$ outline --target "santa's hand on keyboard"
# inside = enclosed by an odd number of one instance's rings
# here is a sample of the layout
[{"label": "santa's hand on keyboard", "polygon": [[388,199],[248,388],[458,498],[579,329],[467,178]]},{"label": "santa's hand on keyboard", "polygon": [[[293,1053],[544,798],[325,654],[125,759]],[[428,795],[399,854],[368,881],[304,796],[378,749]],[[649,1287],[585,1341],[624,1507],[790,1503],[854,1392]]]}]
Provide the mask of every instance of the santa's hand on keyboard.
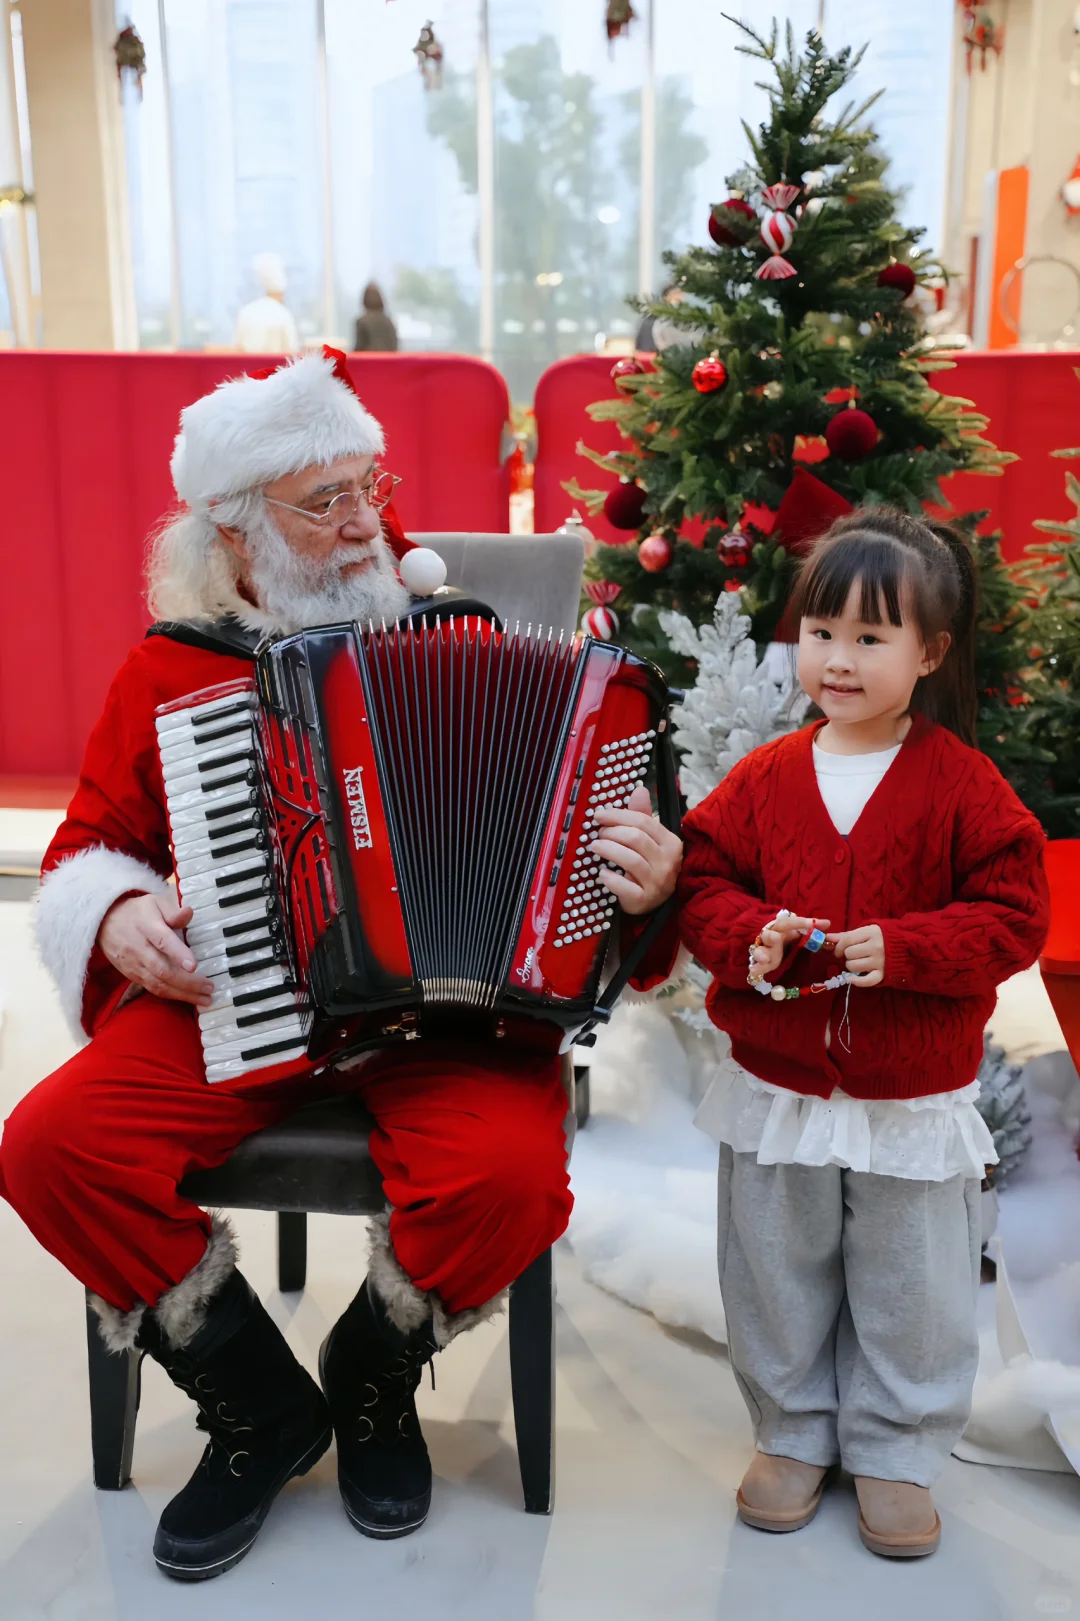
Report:
[{"label": "santa's hand on keyboard", "polygon": [[117,901],[106,914],[98,933],[97,942],[109,962],[129,981],[154,995],[207,1007],[214,996],[213,982],[197,973],[197,963],[181,932],[192,921],[191,907],[180,907],[170,895],[142,894]]},{"label": "santa's hand on keyboard", "polygon": [[678,836],[666,829],[652,811],[648,789],[638,785],[633,791],[625,809],[618,806],[601,806],[596,810],[595,819],[603,833],[589,847],[606,863],[599,873],[600,880],[616,897],[627,914],[642,914],[652,911],[666,900],[675,889],[682,858],[682,844]]}]

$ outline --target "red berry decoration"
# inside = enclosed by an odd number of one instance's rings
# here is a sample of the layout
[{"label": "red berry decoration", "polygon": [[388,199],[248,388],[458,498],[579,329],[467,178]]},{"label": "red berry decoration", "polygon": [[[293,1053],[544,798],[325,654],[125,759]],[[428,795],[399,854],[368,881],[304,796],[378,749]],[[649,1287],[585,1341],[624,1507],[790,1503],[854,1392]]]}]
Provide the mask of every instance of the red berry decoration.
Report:
[{"label": "red berry decoration", "polygon": [[876,423],[868,413],[858,408],[847,408],[837,413],[827,424],[825,437],[830,452],[842,460],[859,461],[871,453],[877,444],[879,433]]},{"label": "red berry decoration", "polygon": [[661,535],[653,535],[646,538],[638,547],[638,561],[645,570],[652,573],[660,573],[669,566],[674,556],[674,548],[669,540]]},{"label": "red berry decoration", "polygon": [[894,261],[882,269],[877,278],[877,286],[898,290],[902,299],[909,297],[916,285],[916,276],[909,264]]},{"label": "red berry decoration", "polygon": [[717,555],[720,562],[727,568],[740,568],[748,566],[751,560],[751,550],[747,535],[737,531],[732,531],[721,538],[717,545]]},{"label": "red berry decoration", "polygon": [[581,622],[581,629],[598,640],[608,642],[613,640],[618,631],[619,625],[618,617],[609,607],[598,606],[586,611]]},{"label": "red berry decoration", "polygon": [[613,527],[623,530],[634,530],[641,527],[647,492],[637,483],[624,478],[607,494],[603,509],[605,517]]},{"label": "red berry decoration", "polygon": [[641,363],[632,357],[625,356],[615,361],[611,369],[610,376],[617,386],[622,378],[644,374],[645,368]]},{"label": "red berry decoration", "polygon": [[692,374],[693,387],[700,393],[710,393],[721,389],[726,385],[728,377],[727,368],[716,352],[698,361],[694,367]]},{"label": "red berry decoration", "polygon": [[757,222],[755,211],[747,201],[740,197],[732,197],[711,209],[708,227],[710,237],[719,246],[737,246],[747,241],[754,232]]}]

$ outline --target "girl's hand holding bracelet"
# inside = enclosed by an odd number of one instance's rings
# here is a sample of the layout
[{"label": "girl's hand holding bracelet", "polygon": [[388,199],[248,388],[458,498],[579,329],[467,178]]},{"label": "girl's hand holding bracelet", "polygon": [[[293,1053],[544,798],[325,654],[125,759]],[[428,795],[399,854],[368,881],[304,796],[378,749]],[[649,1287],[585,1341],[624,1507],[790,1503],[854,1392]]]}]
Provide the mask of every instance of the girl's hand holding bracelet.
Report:
[{"label": "girl's hand holding bracelet", "polygon": [[833,948],[837,957],[843,960],[846,969],[851,975],[851,983],[859,987],[868,988],[881,984],[885,968],[885,948],[883,932],[880,926],[875,924],[827,937],[826,943]]}]

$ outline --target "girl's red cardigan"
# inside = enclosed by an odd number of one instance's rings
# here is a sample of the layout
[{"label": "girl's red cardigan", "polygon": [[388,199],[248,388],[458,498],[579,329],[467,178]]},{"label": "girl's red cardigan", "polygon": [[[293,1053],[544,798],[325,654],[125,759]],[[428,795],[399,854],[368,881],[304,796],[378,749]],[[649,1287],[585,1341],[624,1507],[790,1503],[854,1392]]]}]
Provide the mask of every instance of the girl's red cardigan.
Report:
[{"label": "girl's red cardigan", "polygon": [[[708,998],[710,1016],[731,1035],[734,1059],[761,1079],[803,1094],[828,1097],[836,1087],[863,1100],[910,1098],[966,1087],[976,1075],[998,983],[1037,960],[1050,919],[1041,829],[988,758],[918,715],[902,747],[848,838],[836,832],[818,790],[811,748],[819,723],[760,748],[744,759],[684,821],[685,854],[680,885],[682,939],[714,979]],[[777,1004],[747,986],[748,951],[758,933],[780,908],[829,919],[834,932],[878,923],[885,938],[885,981],[875,989],[850,988],[849,1018],[844,1020],[844,989]],[[773,980],[796,986],[826,979],[843,967],[827,948],[815,956],[795,948]]]}]

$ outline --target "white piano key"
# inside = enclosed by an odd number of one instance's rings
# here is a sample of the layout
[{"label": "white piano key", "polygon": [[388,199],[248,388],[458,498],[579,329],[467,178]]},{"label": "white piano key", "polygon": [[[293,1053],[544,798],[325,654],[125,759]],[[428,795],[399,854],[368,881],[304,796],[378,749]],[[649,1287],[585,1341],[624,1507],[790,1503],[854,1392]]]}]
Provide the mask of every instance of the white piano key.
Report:
[{"label": "white piano key", "polygon": [[191,725],[194,716],[209,717],[241,704],[249,708],[254,708],[257,702],[257,696],[253,687],[249,692],[237,691],[206,702],[173,710],[166,714],[157,716],[155,723],[159,735],[184,724]]},{"label": "white piano key", "polygon": [[235,1080],[264,1069],[284,1063],[295,1062],[304,1058],[303,1047],[299,1042],[295,1051],[285,1051],[246,1061],[215,1062],[206,1066],[206,1078],[208,1083],[212,1084]]},{"label": "white piano key", "polygon": [[[263,893],[241,906],[224,908],[216,898],[212,899],[203,894],[197,896],[198,906],[189,900],[182,882],[179,886],[184,904],[191,904],[202,922],[229,926],[235,923],[246,922],[259,916],[266,916],[272,908],[273,898],[270,892]],[[261,904],[261,911],[253,910],[257,904]]]},{"label": "white piano key", "polygon": [[231,763],[215,762],[211,770],[201,771],[194,765],[163,773],[163,781],[168,799],[193,792],[197,789],[207,795],[227,786],[239,786],[239,781],[255,762],[255,753],[252,751]]},{"label": "white piano key", "polygon": [[173,745],[159,748],[159,755],[166,778],[176,775],[178,768],[189,766],[193,763],[203,765],[242,751],[253,753],[255,745],[252,727],[248,726],[212,740],[185,739]]},{"label": "white piano key", "polygon": [[175,863],[178,876],[186,882],[190,888],[193,884],[206,888],[209,880],[216,884],[219,879],[246,872],[256,867],[261,874],[269,874],[272,870],[267,851],[256,848],[235,853],[226,859],[216,860],[211,856],[176,857]]},{"label": "white piano key", "polygon": [[252,807],[255,790],[247,783],[235,785],[225,790],[220,790],[213,794],[206,794],[201,791],[186,797],[169,795],[167,800],[171,825],[175,833],[182,829],[216,826],[227,820],[226,814],[211,820],[209,812],[219,810],[232,816],[236,811]]},{"label": "white piano key", "polygon": [[225,709],[210,715],[208,719],[196,716],[178,718],[176,726],[164,728],[158,725],[157,733],[160,747],[169,748],[181,745],[185,740],[197,741],[209,735],[223,732],[233,727],[251,727],[255,722],[255,714],[249,705],[240,710]]},{"label": "white piano key", "polygon": [[[226,1030],[231,1031],[231,1039],[242,1039],[247,1030],[258,1031],[275,1027],[278,1022],[286,1018],[299,1019],[295,993],[286,993],[279,999],[250,1005],[232,1006],[206,1011],[200,1014],[200,1027],[204,1032]],[[256,1024],[242,1026],[237,1022],[241,1018],[255,1017],[264,1013],[274,1015],[273,1019],[267,1018]]]},{"label": "white piano key", "polygon": [[186,930],[186,937],[192,950],[219,951],[230,945],[246,945],[257,941],[269,941],[271,937],[267,923],[266,912],[261,912],[250,920],[250,927],[235,933],[225,934],[223,926],[218,922],[205,922],[198,913]]},{"label": "white piano key", "polygon": [[235,979],[226,973],[210,977],[214,986],[214,994],[208,1011],[231,1005],[236,994],[273,989],[283,992],[289,976],[283,967],[276,965],[273,969],[265,967],[255,973]]},{"label": "white piano key", "polygon": [[213,1057],[215,1049],[236,1049],[237,1057],[242,1046],[255,1046],[272,1043],[293,1036],[301,1039],[305,1033],[300,1017],[294,1010],[279,1018],[256,1027],[239,1029],[234,1022],[218,1027],[208,1028],[201,1018],[200,1025],[204,1054],[208,1059]]}]

